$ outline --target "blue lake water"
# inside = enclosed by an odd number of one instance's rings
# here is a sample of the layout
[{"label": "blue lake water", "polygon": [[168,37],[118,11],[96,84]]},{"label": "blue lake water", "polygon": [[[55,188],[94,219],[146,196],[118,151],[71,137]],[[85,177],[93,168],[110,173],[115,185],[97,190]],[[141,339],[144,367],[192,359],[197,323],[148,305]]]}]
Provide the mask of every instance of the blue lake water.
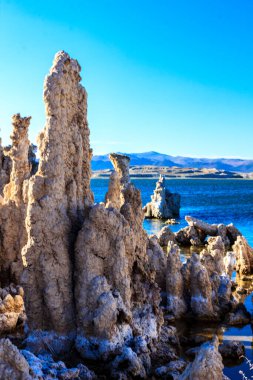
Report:
[{"label": "blue lake water", "polygon": [[[247,239],[250,245],[253,246],[253,180],[240,180],[176,179],[171,179],[166,181],[167,185],[171,192],[178,192],[181,196],[181,208],[179,221],[180,225],[169,226],[174,232],[187,225],[184,219],[186,215],[190,215],[210,223],[222,223],[226,224],[233,223],[243,234]],[[223,327],[223,341],[234,340],[239,340],[245,345],[247,358],[253,363],[253,351],[252,324],[241,327]],[[232,380],[239,379],[243,379],[243,375],[238,372],[242,370],[247,378],[252,378],[253,372],[245,360],[239,365],[225,366],[224,373]],[[133,179],[132,181],[141,192],[143,205],[150,201],[150,197],[155,187],[156,179]],[[95,198],[95,202],[99,202],[103,201],[108,188],[109,179],[92,179],[91,185]],[[155,220],[144,220],[144,227],[149,234],[158,232],[164,225],[161,221]],[[252,293],[246,297],[244,303],[250,312],[253,313]]]}]

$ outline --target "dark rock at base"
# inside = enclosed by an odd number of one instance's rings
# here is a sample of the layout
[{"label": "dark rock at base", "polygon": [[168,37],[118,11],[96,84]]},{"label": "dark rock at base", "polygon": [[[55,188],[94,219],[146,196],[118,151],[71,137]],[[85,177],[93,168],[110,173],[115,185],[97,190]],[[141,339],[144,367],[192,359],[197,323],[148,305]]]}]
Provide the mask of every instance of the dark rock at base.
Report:
[{"label": "dark rock at base", "polygon": [[244,345],[240,342],[236,341],[227,341],[229,342],[224,342],[223,344],[219,346],[219,351],[223,358],[235,360],[239,360],[245,353],[245,349]]}]

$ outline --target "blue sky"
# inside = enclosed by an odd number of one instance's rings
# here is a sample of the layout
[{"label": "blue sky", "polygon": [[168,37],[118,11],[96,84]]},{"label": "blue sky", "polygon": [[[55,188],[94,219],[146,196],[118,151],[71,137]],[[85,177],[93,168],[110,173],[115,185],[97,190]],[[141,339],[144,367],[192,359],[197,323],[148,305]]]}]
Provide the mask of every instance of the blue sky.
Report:
[{"label": "blue sky", "polygon": [[50,69],[55,52],[64,49],[81,64],[83,83],[88,93],[88,116],[91,133],[91,143],[95,155],[112,151],[131,152],[156,151],[174,155],[217,157],[253,157],[252,143],[253,133],[253,1],[249,0],[173,0],[158,0],[70,1],[0,0],[0,126],[4,144],[8,143],[11,130],[11,114],[19,112],[24,116],[31,115],[30,139],[35,142],[39,131],[44,127],[45,120],[42,94],[44,77]]}]

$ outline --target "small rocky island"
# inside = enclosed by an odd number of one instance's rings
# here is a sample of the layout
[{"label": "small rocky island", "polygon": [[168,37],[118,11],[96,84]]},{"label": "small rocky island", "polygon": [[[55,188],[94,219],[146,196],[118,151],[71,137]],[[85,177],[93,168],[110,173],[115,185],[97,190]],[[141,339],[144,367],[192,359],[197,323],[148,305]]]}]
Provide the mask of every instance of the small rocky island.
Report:
[{"label": "small rocky island", "polygon": [[[27,135],[31,117],[13,116],[12,146],[7,150],[0,148],[0,190],[0,379],[11,380],[60,380],[130,379],[226,380],[223,371],[225,358],[230,357],[237,361],[244,352],[244,346],[237,342],[219,344],[223,329],[217,328],[213,336],[196,335],[194,340],[179,332],[177,320],[209,324],[213,322],[241,326],[251,321],[251,316],[243,304],[242,292],[238,288],[244,289],[244,281],[253,274],[253,251],[241,233],[232,225],[211,225],[187,216],[188,226],[174,233],[166,226],[156,235],[148,236],[143,227],[144,216],[140,192],[131,182],[129,174],[129,157],[112,153],[110,158],[114,168],[104,202],[95,205],[90,185],[91,174],[90,165],[92,151],[90,147],[87,117],[87,94],[80,82],[80,64],[63,51],[56,54],[52,67],[44,82],[44,98],[46,113],[46,124],[38,138],[40,161],[35,173],[29,157],[30,143]],[[167,199],[173,199],[173,213],[179,213],[179,197],[165,191],[164,179],[160,178],[152,201],[160,203],[162,212],[167,212]],[[193,249],[193,253],[184,264],[180,259],[180,249],[186,246]],[[237,282],[232,281],[231,274],[236,268]]]},{"label": "small rocky island", "polygon": [[156,187],[152,196],[151,197],[151,201],[144,206],[143,210],[146,218],[166,219],[170,219],[175,217],[179,217],[180,211],[180,195],[176,193],[171,193],[166,187],[166,181],[164,176],[160,175],[159,179],[156,184]]}]

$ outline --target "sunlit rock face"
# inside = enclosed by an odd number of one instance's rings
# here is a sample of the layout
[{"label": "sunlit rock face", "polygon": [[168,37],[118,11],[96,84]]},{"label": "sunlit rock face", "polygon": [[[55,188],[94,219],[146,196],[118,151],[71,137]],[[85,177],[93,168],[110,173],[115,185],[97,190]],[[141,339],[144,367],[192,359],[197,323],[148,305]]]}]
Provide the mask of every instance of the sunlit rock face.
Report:
[{"label": "sunlit rock face", "polygon": [[27,201],[26,192],[28,179],[30,176],[30,166],[28,156],[29,147],[28,132],[30,121],[30,117],[21,117],[19,113],[12,116],[12,122],[13,130],[11,136],[12,144],[8,151],[8,156],[12,163],[11,167],[10,182],[6,184],[3,190],[3,198],[1,199],[0,210],[0,257],[1,281],[3,285],[7,285],[12,281],[19,282],[22,270],[21,249],[26,244],[27,236],[25,225],[26,205]]},{"label": "sunlit rock face", "polygon": [[147,203],[143,209],[146,217],[148,218],[167,219],[179,216],[180,208],[180,195],[176,193],[171,193],[166,187],[165,180],[164,176],[160,175],[160,177],[156,184],[156,187],[152,196],[151,197],[151,202]]},{"label": "sunlit rock face", "polygon": [[40,161],[38,171],[29,181],[27,193],[27,200],[28,206],[26,220],[26,225],[28,237],[27,243],[22,252],[26,266],[22,279],[25,290],[26,309],[28,316],[29,326],[34,329],[51,329],[61,332],[67,332],[75,330],[75,317],[73,291],[73,273],[74,251],[73,246],[78,231],[83,223],[85,211],[92,203],[93,197],[90,188],[90,166],[91,152],[89,144],[89,130],[87,120],[87,97],[85,89],[81,86],[80,67],[77,61],[71,58],[65,52],[61,51],[55,57],[52,68],[44,83],[44,99],[47,119],[45,127],[39,136],[38,143]]},{"label": "sunlit rock face", "polygon": [[3,194],[3,190],[5,185],[10,182],[11,164],[11,160],[7,153],[10,148],[10,147],[4,149],[2,145],[2,142],[0,137],[0,201],[2,200]]},{"label": "sunlit rock face", "polygon": [[236,257],[236,270],[240,275],[241,277],[245,275],[252,274],[253,272],[253,250],[248,244],[246,239],[242,236],[238,236],[233,247],[233,251]]}]

